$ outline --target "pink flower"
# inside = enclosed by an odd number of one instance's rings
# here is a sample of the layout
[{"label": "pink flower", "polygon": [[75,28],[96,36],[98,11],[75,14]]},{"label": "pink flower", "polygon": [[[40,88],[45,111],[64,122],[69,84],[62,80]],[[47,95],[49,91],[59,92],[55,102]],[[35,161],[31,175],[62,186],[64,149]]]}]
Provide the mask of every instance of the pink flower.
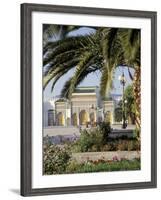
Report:
[{"label": "pink flower", "polygon": [[114,156],[113,159],[113,161],[119,161],[118,157],[116,156]]}]

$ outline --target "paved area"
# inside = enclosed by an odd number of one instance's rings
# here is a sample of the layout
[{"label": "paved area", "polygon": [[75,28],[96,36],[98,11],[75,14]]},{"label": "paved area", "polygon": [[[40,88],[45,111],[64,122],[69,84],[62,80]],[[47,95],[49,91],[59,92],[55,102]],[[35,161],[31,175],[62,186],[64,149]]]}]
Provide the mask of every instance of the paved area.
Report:
[{"label": "paved area", "polygon": [[[118,130],[122,129],[122,125],[120,124],[114,124],[110,126],[114,129],[118,129]],[[128,124],[126,128],[126,129],[123,130],[133,130],[137,127],[134,125]]]},{"label": "paved area", "polygon": [[95,161],[101,159],[105,160],[105,161],[117,159],[119,160],[124,158],[125,159],[132,160],[136,158],[140,158],[140,151],[110,151],[106,152],[93,152],[77,153],[73,153],[72,157],[78,162],[80,163],[90,160]]},{"label": "paved area", "polygon": [[[70,126],[66,127],[60,126],[51,126],[53,127],[48,127],[44,128],[44,129],[43,133],[44,137],[48,135],[49,136],[58,136],[56,135],[64,136],[71,135],[80,136],[80,129],[77,127]],[[132,125],[128,126],[128,128],[126,129],[121,129],[121,125],[112,125],[113,130],[111,134],[110,133],[110,137],[114,137],[113,138],[120,136],[127,135],[128,137],[132,137],[133,135],[134,126]],[[82,129],[84,128],[86,127],[82,127]]]},{"label": "paved area", "polygon": [[44,128],[44,132],[43,133],[44,137],[48,135],[49,136],[54,136],[59,135],[63,136],[70,135],[74,135],[79,136],[80,134],[79,129],[76,127],[68,127],[52,126],[54,127],[50,127]]}]

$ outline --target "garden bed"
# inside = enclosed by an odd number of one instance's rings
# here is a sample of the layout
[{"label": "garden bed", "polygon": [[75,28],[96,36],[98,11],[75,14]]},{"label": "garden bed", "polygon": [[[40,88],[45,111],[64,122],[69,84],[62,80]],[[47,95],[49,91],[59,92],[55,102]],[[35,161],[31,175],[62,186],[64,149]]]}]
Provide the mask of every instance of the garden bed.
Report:
[{"label": "garden bed", "polygon": [[97,128],[86,130],[87,129],[82,130],[80,136],[74,135],[59,135],[52,137],[48,136],[44,137],[43,144],[43,171],[45,175],[54,174],[79,173],[89,172],[110,171],[138,170],[140,169],[140,141],[136,138],[129,138],[125,137],[119,138],[109,138],[109,134],[111,133],[111,129],[109,123],[101,123]]},{"label": "garden bed", "polygon": [[140,170],[140,161],[139,159],[135,159],[131,161],[127,160],[115,161],[102,161],[104,160],[98,161],[89,161],[81,164],[76,162],[72,162],[68,165],[66,169],[66,173],[81,173],[98,172],[106,172],[119,171],[123,171]]}]

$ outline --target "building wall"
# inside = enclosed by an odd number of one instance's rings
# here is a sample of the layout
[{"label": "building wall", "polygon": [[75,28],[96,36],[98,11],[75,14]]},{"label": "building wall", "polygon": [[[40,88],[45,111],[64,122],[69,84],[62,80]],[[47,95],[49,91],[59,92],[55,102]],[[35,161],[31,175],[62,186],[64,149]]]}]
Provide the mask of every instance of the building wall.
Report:
[{"label": "building wall", "polygon": [[[104,119],[106,122],[107,119],[110,123],[113,124],[115,120],[114,119],[114,115],[115,105],[114,101],[103,101],[103,105]],[[108,119],[107,118],[107,116],[108,114],[109,116],[108,117],[110,118]]]},{"label": "building wall", "polygon": [[[56,101],[55,104],[55,111],[56,121],[56,125],[65,125],[63,126],[71,125],[71,106],[70,102],[66,101],[62,102],[60,101]],[[59,118],[60,120],[59,116],[63,116],[61,117],[64,118],[63,122],[64,120],[63,124],[61,124]]]},{"label": "building wall", "polygon": [[[49,110],[53,110],[54,114],[55,112],[55,102],[52,100],[48,101],[45,101],[43,104],[43,126],[46,126],[44,127],[48,126],[48,112]],[[55,118],[55,115],[54,116]]]},{"label": "building wall", "polygon": [[[98,105],[97,101],[97,97],[96,93],[86,94],[86,93],[81,94],[77,93],[79,94],[73,94],[71,100],[72,109],[71,111],[73,119],[72,122],[74,122],[74,124],[71,125],[73,125],[75,124],[75,121],[77,121],[77,125],[82,125],[82,120],[84,125],[92,120],[90,119],[93,118],[96,123],[97,114],[96,113],[96,109]],[[93,115],[95,117],[92,117]],[[78,119],[75,119],[76,118]],[[85,118],[87,119],[84,119]]]},{"label": "building wall", "polygon": [[54,116],[54,122],[52,125],[61,126],[69,126],[73,125],[76,126],[88,124],[93,124],[97,122],[103,121],[106,119],[107,121],[107,115],[109,115],[108,119],[113,125],[114,121],[114,113],[115,105],[114,101],[101,101],[98,88],[97,88],[96,92],[92,93],[74,93],[72,96],[71,101],[67,100],[63,100],[63,101],[60,100],[56,101],[52,100],[44,102],[44,104],[43,108],[44,112],[43,117],[44,127],[51,126],[49,122],[49,113],[52,109],[53,110]]}]

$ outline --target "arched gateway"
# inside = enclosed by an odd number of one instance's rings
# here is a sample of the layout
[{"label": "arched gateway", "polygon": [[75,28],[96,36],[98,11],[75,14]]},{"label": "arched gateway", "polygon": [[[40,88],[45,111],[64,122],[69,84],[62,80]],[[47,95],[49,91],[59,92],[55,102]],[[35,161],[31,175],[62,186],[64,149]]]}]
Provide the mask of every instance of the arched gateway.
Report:
[{"label": "arched gateway", "polygon": [[88,121],[88,113],[84,110],[82,110],[79,115],[80,123],[80,125],[86,125]]},{"label": "arched gateway", "polygon": [[65,125],[65,121],[64,116],[62,112],[61,112],[57,114],[57,125],[60,126],[64,126]]}]

